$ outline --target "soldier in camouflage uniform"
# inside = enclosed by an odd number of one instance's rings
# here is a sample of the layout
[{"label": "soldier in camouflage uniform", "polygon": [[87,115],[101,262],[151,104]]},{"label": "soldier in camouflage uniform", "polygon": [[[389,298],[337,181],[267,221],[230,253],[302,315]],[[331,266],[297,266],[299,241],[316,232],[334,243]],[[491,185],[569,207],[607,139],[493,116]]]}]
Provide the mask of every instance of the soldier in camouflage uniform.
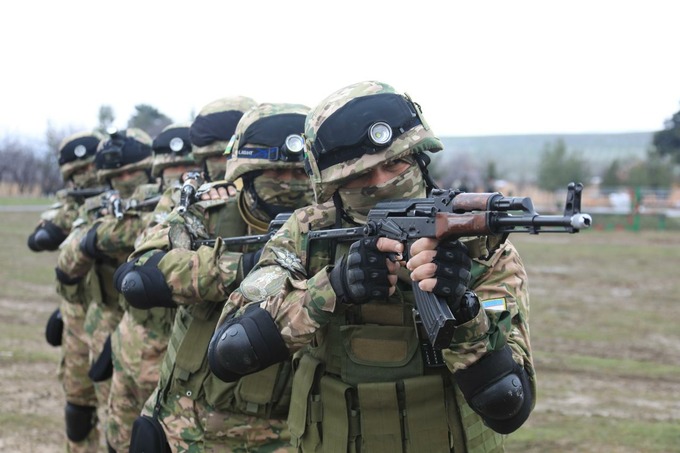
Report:
[{"label": "soldier in camouflage uniform", "polygon": [[[307,107],[295,104],[261,104],[242,115],[227,151],[226,181],[242,182],[243,189],[234,198],[194,202],[183,217],[175,211],[168,218],[165,234],[137,248],[135,252],[148,261],[131,269],[119,286],[131,305],[143,307],[163,305],[179,306],[167,353],[162,365],[159,385],[136,425],[130,451],[159,451],[160,447],[147,444],[149,433],[155,429],[163,433],[172,451],[193,452],[238,451],[242,452],[285,451],[289,438],[284,421],[288,408],[290,364],[278,365],[242,381],[227,384],[211,376],[205,355],[208,342],[217,322],[224,300],[256,261],[263,244],[224,246],[221,237],[263,234],[267,231],[270,221],[279,213],[292,211],[311,202],[312,193],[308,178],[302,167],[302,134]],[[218,237],[213,247],[198,245],[197,240]]]},{"label": "soldier in camouflage uniform", "polygon": [[[87,306],[86,288],[82,281],[71,283],[57,280],[57,292],[61,297],[60,307],[50,319],[46,331],[48,341],[55,346],[61,345],[61,358],[57,372],[66,396],[65,416],[67,452],[96,452],[99,447],[99,435],[96,410],[97,401],[93,383],[88,376],[89,364],[89,351],[84,328],[85,313]],[[41,221],[29,238],[29,246],[33,251],[56,250],[66,238],[78,216],[79,207],[84,201],[83,194],[98,185],[94,163],[94,158],[98,144],[103,137],[96,132],[84,132],[70,135],[62,141],[59,147],[59,164],[62,177],[68,187],[57,194],[61,202],[42,215]]]},{"label": "soldier in camouflage uniform", "polygon": [[[225,304],[219,326],[211,341],[208,356],[213,373],[227,381],[263,369],[308,345],[297,360],[288,422],[293,444],[299,451],[428,452],[502,452],[504,435],[518,428],[527,418],[534,404],[535,378],[529,343],[527,278],[520,257],[511,243],[498,237],[468,237],[456,241],[416,240],[409,248],[411,258],[405,264],[400,256],[405,251],[403,243],[383,237],[366,238],[351,244],[328,240],[308,241],[308,231],[363,224],[370,208],[383,199],[422,198],[433,183],[427,173],[427,152],[437,152],[443,148],[423,118],[419,106],[384,83],[370,81],[351,85],[330,95],[307,116],[305,127],[306,164],[319,204],[296,211],[265,247],[259,262]],[[420,340],[412,313],[414,305],[412,283],[445,299],[457,321],[452,343],[437,355],[427,341]]]},{"label": "soldier in camouflage uniform", "polygon": [[[125,313],[111,336],[113,371],[108,406],[107,439],[111,447],[117,452],[125,452],[129,450],[130,436],[133,422],[141,412],[145,402],[156,387],[158,381],[161,361],[165,353],[170,332],[175,314],[175,309],[162,307],[145,310],[136,309],[124,303]],[[182,175],[188,172],[198,171],[192,152],[189,137],[189,125],[173,124],[165,128],[152,142],[153,162],[151,170],[152,177],[160,179],[163,194],[155,208],[150,223],[141,235],[137,237],[136,242],[144,241],[145,232],[164,220],[174,207]]]},{"label": "soldier in camouflage uniform", "polygon": [[[104,410],[105,426],[108,420],[107,410],[110,386],[110,378],[113,371],[110,335],[122,318],[123,312],[118,293],[113,286],[113,276],[116,269],[134,249],[134,241],[150,221],[151,215],[147,201],[159,193],[159,185],[151,182],[151,138],[142,130],[130,128],[125,131],[116,132],[99,143],[95,161],[99,181],[110,185],[115,192],[108,192],[101,197],[88,198],[81,209],[80,216],[66,241],[58,260],[57,274],[61,281],[84,281],[89,299],[85,320],[91,367],[89,371],[90,378],[95,381],[98,403]],[[122,208],[122,215],[119,219],[114,213],[117,202]]]}]

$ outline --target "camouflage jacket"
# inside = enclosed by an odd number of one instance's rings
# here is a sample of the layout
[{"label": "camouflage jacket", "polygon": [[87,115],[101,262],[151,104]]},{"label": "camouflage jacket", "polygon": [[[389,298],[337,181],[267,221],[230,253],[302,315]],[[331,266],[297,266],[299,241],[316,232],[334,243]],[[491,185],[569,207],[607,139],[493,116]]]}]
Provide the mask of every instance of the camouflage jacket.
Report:
[{"label": "camouflage jacket", "polygon": [[[158,267],[172,291],[173,301],[179,305],[188,305],[206,302],[223,302],[235,287],[241,256],[241,250],[223,247],[219,238],[214,247],[203,246],[193,249],[193,241],[221,237],[239,236],[262,233],[251,228],[242,220],[235,198],[228,201],[218,200],[202,201],[191,204],[183,217],[175,210],[166,215],[154,212],[154,220],[156,224],[147,230],[137,244],[129,259],[139,258],[140,265],[155,253],[166,252],[165,256],[158,262]],[[179,199],[179,189],[173,188],[171,197],[176,205]]]},{"label": "camouflage jacket", "polygon": [[[91,197],[81,206],[78,219],[74,223],[72,232],[64,242],[60,252],[57,264],[57,268],[71,279],[83,278],[97,261],[105,262],[113,266],[117,266],[125,262],[130,253],[134,250],[135,240],[150,222],[152,213],[131,207],[125,211],[122,219],[116,219],[112,214],[100,215],[101,205],[100,197]],[[80,247],[81,241],[92,228],[96,228],[96,245],[98,256],[94,257],[86,255]],[[158,192],[158,184],[148,184],[138,187],[130,200],[143,200],[155,196]]]}]

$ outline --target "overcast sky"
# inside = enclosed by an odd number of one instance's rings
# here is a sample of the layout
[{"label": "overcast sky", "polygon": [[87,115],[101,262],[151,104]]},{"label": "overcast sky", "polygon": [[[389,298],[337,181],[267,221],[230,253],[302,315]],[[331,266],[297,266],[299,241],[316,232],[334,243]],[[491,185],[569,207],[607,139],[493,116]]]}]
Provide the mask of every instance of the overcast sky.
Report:
[{"label": "overcast sky", "polygon": [[678,57],[678,26],[680,2],[653,0],[637,1],[581,0],[558,1],[352,0],[259,1],[255,0],[128,1],[24,0],[0,5],[0,40],[3,58],[0,76],[0,134],[42,135],[49,122],[56,127],[95,128],[100,105],[111,105],[122,128],[138,103],[151,104],[176,121],[187,121],[206,104],[223,96],[246,95],[260,102],[289,102],[313,106],[330,93],[351,83],[375,78],[413,96],[437,135],[463,136],[509,134],[648,131],[662,129],[664,121],[680,109],[680,61]]}]

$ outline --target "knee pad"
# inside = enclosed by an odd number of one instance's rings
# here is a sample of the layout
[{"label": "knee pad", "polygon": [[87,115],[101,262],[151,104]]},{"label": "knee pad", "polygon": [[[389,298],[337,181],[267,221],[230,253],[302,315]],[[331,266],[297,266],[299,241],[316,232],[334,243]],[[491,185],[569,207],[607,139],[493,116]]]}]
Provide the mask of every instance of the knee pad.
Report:
[{"label": "knee pad", "polygon": [[234,382],[244,376],[264,369],[274,364],[288,359],[289,352],[271,315],[254,303],[247,308],[242,316],[231,318],[213,334],[208,350],[208,360],[211,371],[220,379],[226,382]]},{"label": "knee pad", "polygon": [[65,411],[66,433],[69,440],[73,442],[79,442],[85,440],[94,426],[96,425],[96,408],[91,406],[83,406],[67,403],[65,407]]},{"label": "knee pad", "polygon": [[45,333],[46,341],[51,345],[55,347],[62,345],[62,340],[64,324],[61,314],[60,310],[56,309],[52,314],[49,319],[47,323]]},{"label": "knee pad", "polygon": [[510,348],[506,345],[502,350],[491,352],[467,369],[456,372],[456,381],[471,408],[482,417],[485,424],[495,431],[502,434],[508,434],[516,430],[526,421],[533,407],[533,394],[526,371],[513,360]]},{"label": "knee pad", "polygon": [[139,416],[134,422],[132,426],[129,453],[146,453],[150,452],[163,453],[169,453],[171,450],[168,444],[166,435],[161,424],[156,418],[147,416]]}]

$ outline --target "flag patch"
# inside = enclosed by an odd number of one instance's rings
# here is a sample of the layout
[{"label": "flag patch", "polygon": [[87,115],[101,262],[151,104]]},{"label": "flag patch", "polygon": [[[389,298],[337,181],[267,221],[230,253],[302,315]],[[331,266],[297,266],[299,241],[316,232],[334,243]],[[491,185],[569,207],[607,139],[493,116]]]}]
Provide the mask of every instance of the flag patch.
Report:
[{"label": "flag patch", "polygon": [[507,309],[506,304],[505,298],[498,298],[486,300],[481,302],[482,307],[487,310],[498,311],[503,311]]}]

